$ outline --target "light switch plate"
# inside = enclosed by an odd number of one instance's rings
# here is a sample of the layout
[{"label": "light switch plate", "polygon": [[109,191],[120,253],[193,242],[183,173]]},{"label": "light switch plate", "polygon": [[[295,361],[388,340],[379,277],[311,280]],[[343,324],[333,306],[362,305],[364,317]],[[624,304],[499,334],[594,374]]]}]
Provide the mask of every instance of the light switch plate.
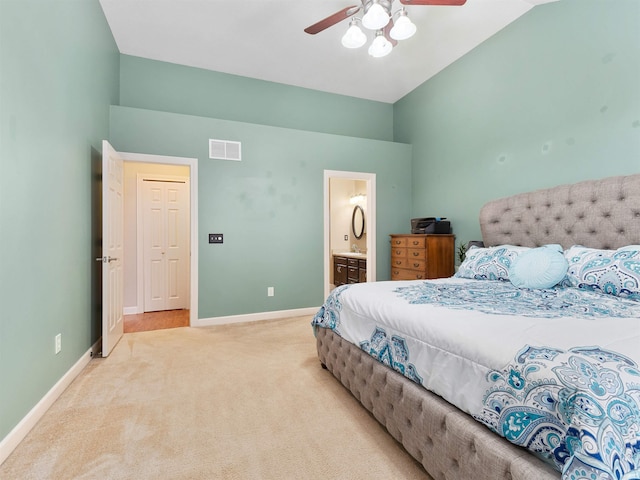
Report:
[{"label": "light switch plate", "polygon": [[209,235],[209,243],[212,244],[216,243],[221,244],[223,243],[223,234],[219,234],[211,233]]}]

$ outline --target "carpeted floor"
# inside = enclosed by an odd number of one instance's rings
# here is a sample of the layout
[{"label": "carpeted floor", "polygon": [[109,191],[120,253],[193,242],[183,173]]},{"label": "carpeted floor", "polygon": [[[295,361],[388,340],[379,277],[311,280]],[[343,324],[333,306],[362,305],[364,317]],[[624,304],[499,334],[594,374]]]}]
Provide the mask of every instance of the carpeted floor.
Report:
[{"label": "carpeted floor", "polygon": [[183,328],[126,334],[109,357],[92,361],[0,468],[0,478],[5,479],[420,479],[430,479],[419,464],[410,457],[318,361],[309,316],[291,319],[205,328]]}]

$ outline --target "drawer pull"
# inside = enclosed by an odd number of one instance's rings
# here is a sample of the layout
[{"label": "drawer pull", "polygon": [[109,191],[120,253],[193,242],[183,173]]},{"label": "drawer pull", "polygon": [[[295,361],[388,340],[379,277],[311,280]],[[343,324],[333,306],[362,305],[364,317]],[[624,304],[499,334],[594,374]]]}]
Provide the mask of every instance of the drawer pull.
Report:
[{"label": "drawer pull", "polygon": [[420,266],[420,264],[419,263],[415,263],[413,264],[414,268],[416,268]]},{"label": "drawer pull", "polygon": [[413,245],[419,245],[420,242],[419,242],[415,240],[413,241]]},{"label": "drawer pull", "polygon": [[419,256],[419,252],[413,252],[413,256]]},{"label": "drawer pull", "polygon": [[424,277],[420,274],[419,274],[415,277],[418,279],[422,279]]},{"label": "drawer pull", "polygon": [[402,263],[402,261],[396,261],[396,265],[401,265]]},{"label": "drawer pull", "polygon": [[402,254],[402,250],[396,250],[396,255],[400,255]]}]

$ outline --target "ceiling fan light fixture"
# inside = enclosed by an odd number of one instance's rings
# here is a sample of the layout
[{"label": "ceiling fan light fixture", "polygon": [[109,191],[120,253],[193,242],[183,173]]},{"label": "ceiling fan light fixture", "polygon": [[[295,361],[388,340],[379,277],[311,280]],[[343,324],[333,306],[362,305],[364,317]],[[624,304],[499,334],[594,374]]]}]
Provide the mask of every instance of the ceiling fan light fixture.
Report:
[{"label": "ceiling fan light fixture", "polygon": [[417,29],[416,25],[410,20],[405,9],[403,8],[394,24],[389,33],[390,37],[396,40],[404,40],[409,38],[414,35]]},{"label": "ceiling fan light fixture", "polygon": [[357,24],[357,19],[355,19],[350,22],[350,25],[347,31],[342,38],[341,42],[344,47],[352,49],[359,48],[363,46],[367,42],[367,37]]},{"label": "ceiling fan light fixture", "polygon": [[371,44],[368,50],[369,55],[376,58],[384,57],[390,53],[393,47],[391,43],[387,39],[384,35],[383,30],[377,30],[375,38]]},{"label": "ceiling fan light fixture", "polygon": [[378,3],[373,3],[369,8],[363,17],[362,22],[363,26],[371,30],[377,30],[382,28],[386,26],[390,19],[389,13]]}]

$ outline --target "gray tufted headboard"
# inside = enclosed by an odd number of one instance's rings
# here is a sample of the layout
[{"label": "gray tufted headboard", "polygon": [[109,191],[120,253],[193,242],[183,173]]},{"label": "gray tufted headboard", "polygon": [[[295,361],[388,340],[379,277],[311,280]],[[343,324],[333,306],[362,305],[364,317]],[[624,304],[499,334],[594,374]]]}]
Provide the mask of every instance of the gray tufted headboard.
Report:
[{"label": "gray tufted headboard", "polygon": [[583,182],[530,192],[492,201],[484,205],[480,212],[480,224],[484,245],[489,246],[508,244],[534,247],[552,243],[560,244],[566,249],[573,245],[581,245],[593,248],[614,249],[627,245],[640,244],[640,173]]}]

